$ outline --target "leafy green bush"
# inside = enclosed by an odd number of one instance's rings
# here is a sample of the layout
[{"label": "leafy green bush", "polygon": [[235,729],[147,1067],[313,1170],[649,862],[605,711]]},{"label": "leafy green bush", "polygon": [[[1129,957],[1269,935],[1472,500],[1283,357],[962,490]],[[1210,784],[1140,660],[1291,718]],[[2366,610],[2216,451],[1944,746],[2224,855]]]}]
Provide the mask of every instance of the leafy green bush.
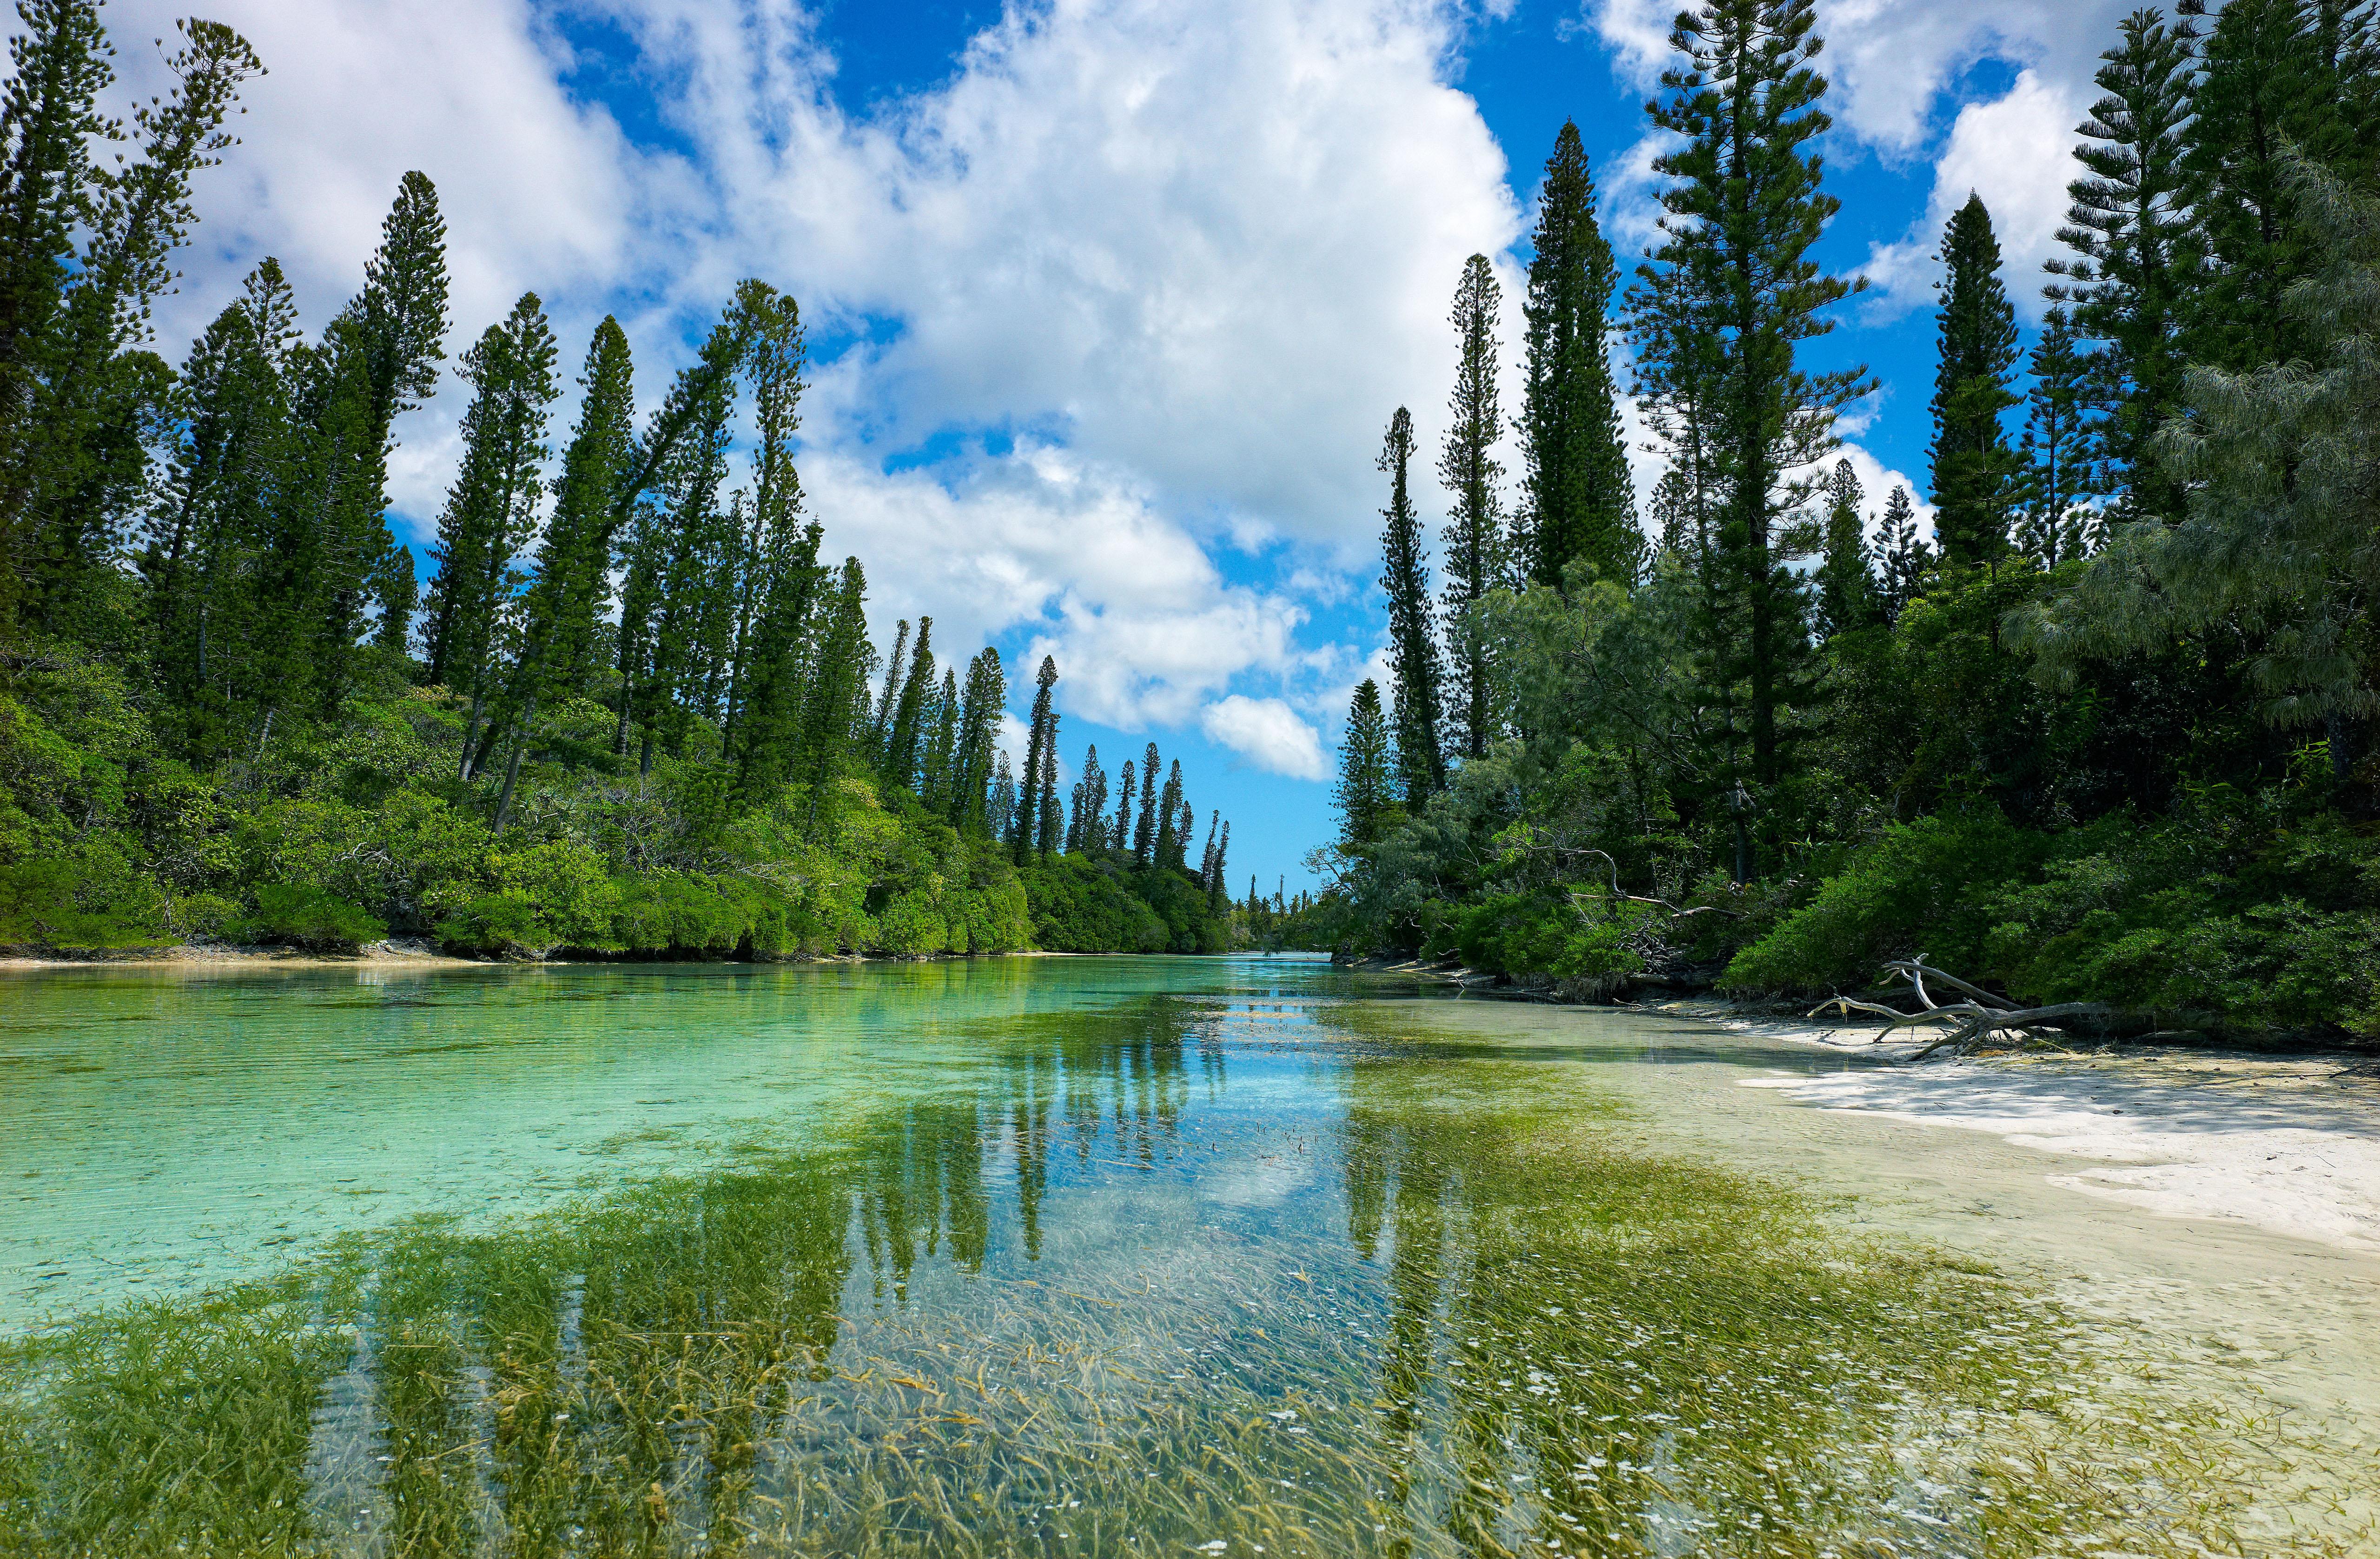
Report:
[{"label": "leafy green bush", "polygon": [[1853,855],[1840,874],[1826,882],[1812,901],[1733,956],[1721,983],[1735,990],[1815,990],[1864,987],[1876,982],[1884,961],[1924,952],[1936,963],[1960,973],[1982,969],[1995,919],[1987,904],[1993,895],[2035,870],[2054,847],[2048,835],[2012,827],[1994,810],[1931,818],[1892,827]]},{"label": "leafy green bush", "polygon": [[[1091,953],[1103,952],[1149,953],[1174,949],[1178,932],[1135,889],[1142,879],[1161,874],[1132,872],[1123,863],[1073,855],[1032,859],[1018,873],[1030,911],[1033,944],[1046,951]],[[1181,950],[1197,951],[1194,933],[1191,946]]]},{"label": "leafy green bush", "polygon": [[238,940],[285,944],[317,951],[353,950],[366,943],[381,940],[389,933],[386,924],[352,903],[310,884],[279,883],[261,884],[255,891],[254,913],[225,927]]},{"label": "leafy green bush", "polygon": [[53,854],[0,866],[0,944],[59,951],[106,951],[154,945],[169,941],[164,896],[153,881],[135,869],[115,841],[103,834],[71,842]]}]

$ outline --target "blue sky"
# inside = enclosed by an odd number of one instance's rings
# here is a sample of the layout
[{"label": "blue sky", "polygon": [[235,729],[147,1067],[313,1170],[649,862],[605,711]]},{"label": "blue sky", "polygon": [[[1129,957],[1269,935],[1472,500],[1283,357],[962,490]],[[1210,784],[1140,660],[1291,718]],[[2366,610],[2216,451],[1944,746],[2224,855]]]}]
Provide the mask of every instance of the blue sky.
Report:
[{"label": "blue sky", "polygon": [[[1643,249],[1655,206],[1644,102],[1662,64],[1669,12],[1658,0],[1053,0],[1045,4],[763,0],[228,0],[213,12],[249,34],[272,70],[249,94],[243,145],[200,186],[201,228],[158,343],[174,357],[260,256],[280,257],[314,328],[354,289],[399,174],[419,167],[441,188],[455,278],[454,356],[527,288],[541,296],[572,362],[605,312],[628,327],[648,408],[743,274],[760,275],[800,298],[813,352],[800,469],[832,549],[868,565],[879,628],[929,612],[946,657],[997,643],[1024,705],[1039,655],[1058,657],[1065,759],[1094,740],[1111,774],[1149,740],[1184,761],[1193,803],[1233,819],[1232,878],[1303,883],[1302,854],[1330,834],[1329,766],[1350,689],[1380,667],[1375,451],[1391,410],[1409,405],[1433,456],[1453,361],[1445,308],[1464,256],[1487,251],[1505,275],[1508,358],[1536,176],[1565,116],[1580,123],[1622,256]],[[1845,429],[1875,505],[1896,480],[1922,489],[1932,361],[1931,253],[1942,217],[1975,189],[2000,222],[2011,291],[2031,325],[2095,63],[2120,10],[2104,0],[1971,0],[1964,5],[1820,0],[1837,128],[1824,148],[1841,212],[1822,258],[1876,283],[1813,356],[1869,364],[1884,384]],[[391,485],[401,530],[424,541],[453,469],[462,394],[454,381],[404,423]],[[128,89],[152,90],[168,6],[112,0]]]}]

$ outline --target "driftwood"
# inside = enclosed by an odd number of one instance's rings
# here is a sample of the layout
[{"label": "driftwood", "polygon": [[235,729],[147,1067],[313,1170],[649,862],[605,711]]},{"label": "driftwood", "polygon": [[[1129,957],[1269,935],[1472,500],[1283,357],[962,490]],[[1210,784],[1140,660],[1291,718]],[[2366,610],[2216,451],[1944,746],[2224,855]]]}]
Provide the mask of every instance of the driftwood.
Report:
[{"label": "driftwood", "polygon": [[[1858,1011],[1888,1018],[1876,1041],[1895,1029],[1937,1024],[1950,1024],[1949,1031],[1931,1041],[1905,1059],[1914,1063],[1947,1049],[1955,1054],[1971,1053],[1998,1035],[2020,1036],[2020,1042],[2050,1043],[2039,1031],[2043,1027],[2072,1019],[2106,1017],[2108,1009],[2097,1003],[2066,1003],[2024,1008],[1946,972],[1924,964],[1921,957],[1893,961],[1885,966],[1888,974],[1907,980],[1921,1009],[1913,1014],[1838,994],[1814,1007],[1807,1016],[1813,1017],[1831,1007],[1843,1014]],[[1925,988],[1928,978],[1967,998],[1950,1003],[1937,1003]]]}]

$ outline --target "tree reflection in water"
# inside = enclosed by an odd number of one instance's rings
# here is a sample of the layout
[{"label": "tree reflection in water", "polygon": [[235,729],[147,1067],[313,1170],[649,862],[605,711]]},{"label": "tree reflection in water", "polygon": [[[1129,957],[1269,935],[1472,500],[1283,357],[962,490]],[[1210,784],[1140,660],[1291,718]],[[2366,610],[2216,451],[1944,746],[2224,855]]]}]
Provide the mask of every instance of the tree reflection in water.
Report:
[{"label": "tree reflection in water", "polygon": [[2120,1415],[2094,1419],[2097,1463],[2064,1430],[2087,1339],[2031,1294],[1938,1254],[1845,1239],[1791,1192],[1627,1146],[1612,1108],[1545,1063],[1488,1057],[1410,1039],[1412,1011],[1161,995],[1004,1020],[980,1036],[986,1063],[952,1089],[862,1111],[816,1146],[629,1186],[494,1232],[429,1221],[348,1243],[276,1284],[102,1315],[0,1355],[0,1553],[2044,1553],[2115,1532],[2147,1553],[2216,1531],[2236,1492]]}]

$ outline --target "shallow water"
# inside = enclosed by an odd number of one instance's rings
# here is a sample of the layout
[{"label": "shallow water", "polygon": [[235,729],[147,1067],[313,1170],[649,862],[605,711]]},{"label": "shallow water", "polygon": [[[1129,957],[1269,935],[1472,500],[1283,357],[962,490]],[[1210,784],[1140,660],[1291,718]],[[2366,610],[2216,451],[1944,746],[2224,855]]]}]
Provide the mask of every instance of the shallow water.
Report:
[{"label": "shallow water", "polygon": [[1742,1081],[1846,1062],[1674,1018],[1499,1005],[1281,960],[1007,959],[912,966],[41,974],[0,985],[0,1553],[1827,1553],[2358,1551],[2373,1461],[2372,1261],[2250,1233],[2144,1217],[2047,1185],[2044,1159],[1981,1137],[1803,1109]]}]

